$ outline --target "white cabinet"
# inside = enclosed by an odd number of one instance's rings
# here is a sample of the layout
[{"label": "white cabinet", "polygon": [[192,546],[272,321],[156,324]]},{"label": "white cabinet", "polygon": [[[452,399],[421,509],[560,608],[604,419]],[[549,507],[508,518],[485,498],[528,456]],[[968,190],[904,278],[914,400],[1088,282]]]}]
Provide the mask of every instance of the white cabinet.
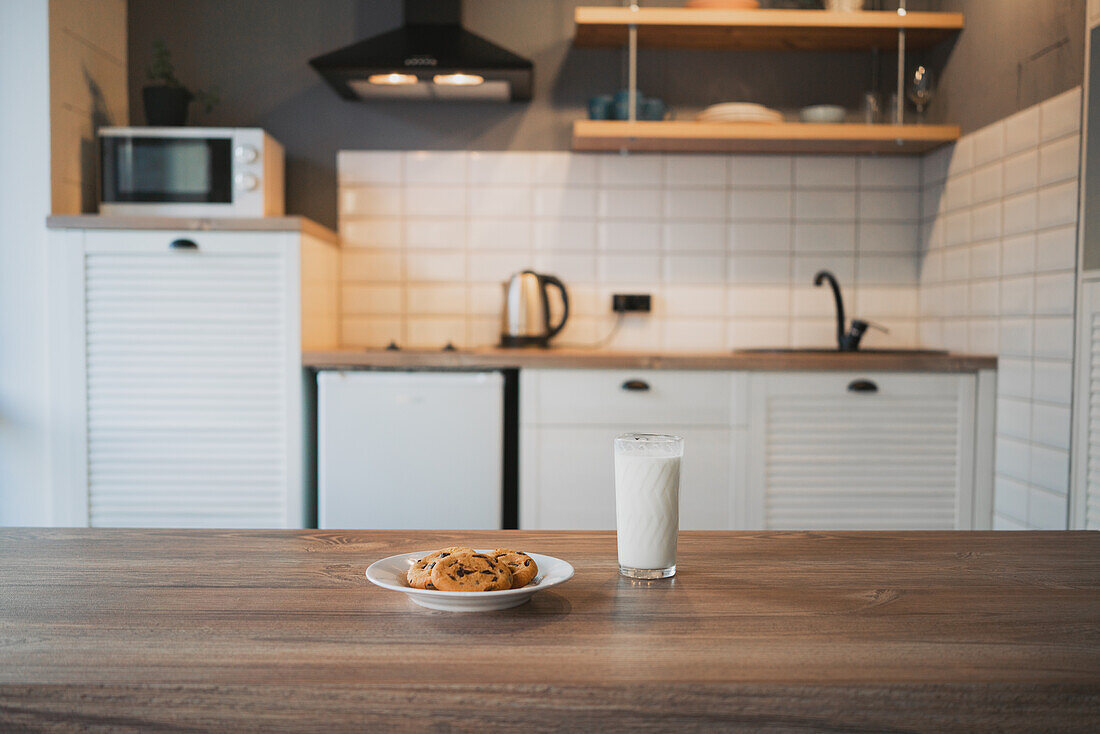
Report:
[{"label": "white cabinet", "polygon": [[246,527],[295,527],[304,524],[307,508],[303,466],[302,345],[336,346],[336,246],[297,232],[122,231],[70,230],[54,232],[51,255],[54,262],[53,299],[57,312],[52,336],[55,396],[54,420],[63,439],[53,448],[62,472],[55,479],[55,516],[58,524],[105,526]]},{"label": "white cabinet", "polygon": [[674,433],[685,437],[681,498],[681,529],[787,529],[986,528],[990,525],[993,404],[991,375],[953,374],[747,372],[559,369],[521,371],[519,525],[526,529],[609,529],[614,527],[613,437],[632,431]]},{"label": "white cabinet", "polygon": [[938,374],[761,373],[750,376],[749,469],[745,488],[748,527],[766,529],[963,529],[988,526],[988,510],[989,477],[976,480],[976,379],[974,375]]},{"label": "white cabinet", "polygon": [[1079,293],[1077,365],[1077,395],[1075,399],[1075,419],[1072,493],[1070,527],[1074,529],[1100,529],[1100,283],[1097,279],[1100,274],[1093,272],[1084,276]]},{"label": "white cabinet", "polygon": [[738,452],[736,442],[744,436],[732,427],[739,381],[744,377],[736,373],[651,370],[522,370],[520,374],[520,527],[526,529],[614,529],[613,438],[624,432],[673,433],[685,437],[685,455],[681,485],[681,529],[722,529],[734,525],[733,461]]}]

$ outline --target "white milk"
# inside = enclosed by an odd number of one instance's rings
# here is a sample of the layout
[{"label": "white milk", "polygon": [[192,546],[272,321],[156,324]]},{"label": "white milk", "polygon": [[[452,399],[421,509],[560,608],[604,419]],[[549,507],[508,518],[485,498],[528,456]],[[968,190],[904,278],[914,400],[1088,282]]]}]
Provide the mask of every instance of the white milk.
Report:
[{"label": "white milk", "polygon": [[656,456],[623,452],[617,445],[615,461],[618,558],[620,566],[636,569],[668,569],[675,566],[678,526],[680,456]]}]

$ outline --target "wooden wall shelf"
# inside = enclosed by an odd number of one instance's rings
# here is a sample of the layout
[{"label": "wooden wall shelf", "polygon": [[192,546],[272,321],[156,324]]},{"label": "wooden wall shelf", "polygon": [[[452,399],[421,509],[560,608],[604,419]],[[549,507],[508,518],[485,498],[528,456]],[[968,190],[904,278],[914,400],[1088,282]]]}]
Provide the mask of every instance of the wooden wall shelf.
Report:
[{"label": "wooden wall shelf", "polygon": [[957,140],[960,135],[960,127],[952,125],[872,125],[848,123],[837,124],[781,123],[724,123],[688,121],[640,122],[576,120],[573,126],[572,148],[576,151],[608,151],[786,153],[845,154],[859,153],[920,154]]},{"label": "wooden wall shelf", "polygon": [[743,50],[844,50],[897,49],[899,29],[906,29],[906,45],[910,48],[928,47],[951,36],[964,28],[962,13],[911,12],[903,16],[894,11],[866,11],[846,13],[817,10],[728,10],[681,8],[641,8],[633,11],[628,7],[583,7],[576,7],[574,45],[585,47],[616,47],[626,45],[629,24],[638,26],[638,45],[644,47],[687,48]]}]

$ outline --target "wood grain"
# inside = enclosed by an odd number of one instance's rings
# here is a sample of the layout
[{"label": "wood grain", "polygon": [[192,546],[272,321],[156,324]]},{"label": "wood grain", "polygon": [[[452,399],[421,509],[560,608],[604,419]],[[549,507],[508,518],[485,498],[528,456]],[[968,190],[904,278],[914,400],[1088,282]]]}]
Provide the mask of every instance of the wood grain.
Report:
[{"label": "wood grain", "polygon": [[563,348],[531,348],[513,349],[483,348],[451,352],[405,349],[394,351],[375,349],[316,351],[302,353],[304,366],[315,368],[438,368],[475,369],[532,368],[724,370],[801,371],[896,371],[955,373],[997,368],[996,356],[969,355],[949,353],[827,352],[791,352],[743,351],[692,353],[628,352],[608,350],[583,350]]},{"label": "wood grain", "polygon": [[627,28],[631,23],[637,25],[639,46],[646,47],[747,50],[799,50],[803,51],[897,49],[899,29],[906,29],[906,44],[910,49],[927,47],[952,36],[963,28],[964,22],[962,13],[911,12],[903,16],[894,11],[826,12],[819,10],[738,10],[671,8],[579,7],[573,12],[576,26],[574,45],[584,47],[624,46],[627,42]]},{"label": "wood grain", "polygon": [[[497,730],[708,730],[739,727],[756,730],[1091,730],[1100,716],[1100,533],[681,533],[678,577],[662,582],[632,582],[617,575],[613,533],[516,532],[104,530],[8,528],[0,533],[0,730],[106,728],[141,730],[308,730],[326,728]],[[577,577],[515,610],[475,615],[434,612],[410,605],[403,595],[368,585],[362,572],[370,562],[395,553],[450,545],[507,545],[563,557],[576,565]]]},{"label": "wood grain", "polygon": [[643,121],[575,120],[573,127],[572,149],[576,151],[633,151],[850,154],[863,153],[920,154],[957,140],[961,129],[954,125],[902,125],[839,123],[833,124],[792,122],[770,123],[752,123],[681,121]]}]

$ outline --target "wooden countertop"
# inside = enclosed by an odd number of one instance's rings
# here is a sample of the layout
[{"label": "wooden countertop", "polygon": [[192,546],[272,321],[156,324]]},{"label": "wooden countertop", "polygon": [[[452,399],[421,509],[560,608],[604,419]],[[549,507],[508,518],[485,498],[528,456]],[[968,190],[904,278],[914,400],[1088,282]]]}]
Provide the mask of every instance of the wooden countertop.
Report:
[{"label": "wooden countertop", "polygon": [[330,229],[306,217],[292,216],[245,218],[156,217],[152,216],[112,216],[92,214],[77,215],[52,215],[47,218],[47,228],[54,229],[165,230],[204,231],[297,231],[339,245],[338,235]]},{"label": "wooden countertop", "polygon": [[[0,542],[0,729],[287,730],[633,731],[772,730],[950,731],[955,730],[1094,731],[1100,714],[1100,534],[1081,532],[762,533],[683,532],[674,580],[633,583],[617,574],[614,533],[517,532],[138,530],[1,528]],[[390,554],[455,544],[516,547],[563,557],[576,567],[576,578],[513,610],[468,615],[428,611],[365,581],[365,566]]]},{"label": "wooden countertop", "polygon": [[880,352],[868,351],[849,353],[830,351],[742,351],[694,353],[625,352],[621,351],[529,348],[515,349],[486,348],[448,352],[437,350],[341,350],[304,352],[303,366],[321,369],[371,368],[392,369],[438,368],[457,369],[544,368],[605,368],[638,369],[790,371],[862,371],[973,372],[983,369],[997,369],[997,357],[989,356],[928,352]]}]

